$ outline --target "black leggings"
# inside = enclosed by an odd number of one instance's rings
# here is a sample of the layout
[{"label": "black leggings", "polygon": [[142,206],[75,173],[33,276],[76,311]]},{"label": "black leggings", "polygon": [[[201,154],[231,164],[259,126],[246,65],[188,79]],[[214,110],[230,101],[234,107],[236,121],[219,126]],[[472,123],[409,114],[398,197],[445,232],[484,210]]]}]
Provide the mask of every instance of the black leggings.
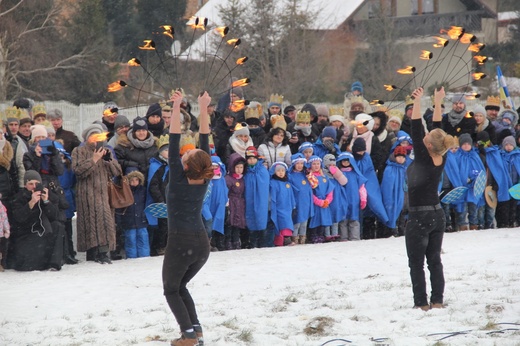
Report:
[{"label": "black leggings", "polygon": [[420,211],[410,211],[405,235],[406,245],[415,306],[422,306],[429,305],[426,290],[426,282],[424,268],[424,259],[425,256],[430,274],[431,288],[431,303],[443,303],[443,297],[445,282],[443,272],[443,266],[441,260],[441,253],[443,237],[445,229],[445,217],[443,209],[441,208],[436,210]]},{"label": "black leggings", "polygon": [[169,232],[167,244],[164,257],[162,273],[164,294],[168,304],[176,319],[182,331],[190,329],[195,325],[199,324],[194,302],[189,292],[186,287],[187,283],[195,276],[208,260],[210,249],[209,239],[205,231],[193,232]]}]

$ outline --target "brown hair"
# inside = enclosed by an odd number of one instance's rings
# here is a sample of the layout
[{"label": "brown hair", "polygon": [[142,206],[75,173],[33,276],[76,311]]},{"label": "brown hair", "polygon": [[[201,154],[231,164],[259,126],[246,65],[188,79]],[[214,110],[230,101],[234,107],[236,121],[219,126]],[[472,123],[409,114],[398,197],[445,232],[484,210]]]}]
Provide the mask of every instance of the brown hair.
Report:
[{"label": "brown hair", "polygon": [[443,130],[439,128],[431,130],[430,134],[431,152],[438,155],[443,155],[451,148],[456,146],[455,138],[453,136],[449,135]]},{"label": "brown hair", "polygon": [[185,171],[187,178],[194,180],[205,179],[211,179],[214,174],[212,166],[212,162],[209,154],[204,151],[200,150],[196,150],[188,156],[184,162],[187,167]]}]

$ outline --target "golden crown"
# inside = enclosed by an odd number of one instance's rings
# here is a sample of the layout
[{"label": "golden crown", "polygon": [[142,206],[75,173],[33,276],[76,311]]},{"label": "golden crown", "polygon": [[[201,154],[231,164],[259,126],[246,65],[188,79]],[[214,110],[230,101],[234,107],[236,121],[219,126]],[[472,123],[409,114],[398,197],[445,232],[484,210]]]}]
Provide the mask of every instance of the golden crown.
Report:
[{"label": "golden crown", "polygon": [[21,113],[20,109],[17,108],[13,106],[14,107],[9,107],[5,109],[5,116],[7,119],[12,118],[20,119],[21,117]]},{"label": "golden crown", "polygon": [[350,97],[351,104],[355,103],[359,103],[364,104],[364,98],[361,96],[354,96]]},{"label": "golden crown", "polygon": [[236,131],[240,130],[244,128],[248,128],[247,123],[246,126],[241,125],[244,123],[237,123],[234,128],[234,131]]},{"label": "golden crown", "polygon": [[258,118],[262,115],[263,111],[262,105],[258,102],[251,102],[245,110],[245,119],[254,118]]},{"label": "golden crown", "polygon": [[286,130],[287,125],[285,121],[285,119],[283,115],[272,115],[270,120],[273,129],[276,128],[281,128],[285,130]]},{"label": "golden crown", "polygon": [[37,104],[32,107],[33,116],[34,117],[41,114],[46,115],[46,108],[44,104]]},{"label": "golden crown", "polygon": [[486,106],[502,107],[501,106],[501,101],[499,96],[489,96],[487,97]]},{"label": "golden crown", "polygon": [[295,119],[296,123],[310,123],[311,121],[311,116],[309,111],[302,112],[301,111],[297,113]]},{"label": "golden crown", "polygon": [[178,88],[176,89],[172,89],[170,93],[169,92],[169,96],[172,96],[176,91],[180,91],[184,99],[186,96],[185,92],[183,88]]},{"label": "golden crown", "polygon": [[398,109],[395,108],[388,111],[388,116],[390,117],[395,116],[401,119],[402,120],[404,115],[402,111]]},{"label": "golden crown", "polygon": [[271,94],[269,102],[272,103],[276,103],[281,105],[283,103],[284,97],[283,95],[275,94]]},{"label": "golden crown", "polygon": [[156,145],[159,150],[162,146],[169,144],[169,134],[164,134],[166,135],[161,135],[158,139]]},{"label": "golden crown", "polygon": [[171,110],[171,106],[166,100],[162,100],[158,102],[160,103],[159,104],[162,110]]},{"label": "golden crown", "polygon": [[185,147],[183,146],[192,144],[195,148],[196,145],[196,142],[194,137],[192,135],[188,134],[182,134],[181,137],[179,145],[180,148]]},{"label": "golden crown", "polygon": [[342,107],[336,106],[332,106],[330,107],[329,108],[329,113],[332,117],[334,115],[339,115],[343,116],[344,112],[344,108]]},{"label": "golden crown", "polygon": [[408,94],[405,98],[405,107],[411,105],[413,105],[413,100],[411,96],[409,95]]}]

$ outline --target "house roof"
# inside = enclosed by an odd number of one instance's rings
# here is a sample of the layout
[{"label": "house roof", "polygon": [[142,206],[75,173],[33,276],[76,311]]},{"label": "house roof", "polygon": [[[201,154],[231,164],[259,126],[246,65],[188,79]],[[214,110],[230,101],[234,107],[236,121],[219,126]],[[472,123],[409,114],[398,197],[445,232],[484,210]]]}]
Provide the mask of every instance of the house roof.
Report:
[{"label": "house roof", "polygon": [[[300,10],[316,12],[316,16],[310,25],[310,29],[317,30],[330,30],[338,28],[344,22],[362,5],[365,0],[331,0],[327,1],[313,0],[300,0],[298,3]],[[193,42],[193,44],[184,51],[180,56],[187,56],[189,51],[190,60],[203,60],[204,52],[208,55],[213,55],[216,53],[210,51],[208,47],[212,46],[210,42],[218,42],[221,37],[217,35],[211,30],[210,30]],[[208,18],[208,26],[210,27],[227,25],[220,16],[220,8],[224,7],[228,4],[229,0],[209,0],[194,16]],[[240,4],[247,5],[250,0],[239,0]],[[278,1],[275,5],[280,6],[286,3],[282,1]]]}]

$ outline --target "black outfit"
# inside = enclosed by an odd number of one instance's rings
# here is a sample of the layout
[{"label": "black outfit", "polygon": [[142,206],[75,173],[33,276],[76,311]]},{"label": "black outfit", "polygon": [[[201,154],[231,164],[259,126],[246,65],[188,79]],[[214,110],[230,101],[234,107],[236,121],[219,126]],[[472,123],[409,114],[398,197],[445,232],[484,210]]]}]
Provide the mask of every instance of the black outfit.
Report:
[{"label": "black outfit", "polygon": [[[444,155],[441,165],[436,167],[423,142],[424,130],[421,119],[412,119],[411,135],[415,155],[415,159],[407,170],[409,205],[409,219],[406,229],[405,237],[415,306],[429,306],[426,290],[426,284],[424,268],[424,257],[426,256],[431,282],[431,304],[443,304],[444,281],[443,266],[441,262],[441,254],[442,242],[445,229],[445,215],[441,206],[437,190],[446,160]],[[440,127],[440,122],[434,122],[433,127]]]},{"label": "black outfit", "polygon": [[[208,259],[210,251],[210,245],[206,230],[201,213],[203,201],[208,185],[208,181],[199,185],[190,185],[185,174],[179,154],[179,148],[180,134],[170,134],[169,151],[169,162],[170,168],[167,200],[168,212],[168,240],[165,252],[162,272],[164,295],[182,331],[186,331],[199,323],[193,299],[186,287],[187,283],[193,278],[204,265]],[[200,134],[200,147],[209,154],[209,140],[207,134]]]},{"label": "black outfit", "polygon": [[72,131],[64,130],[62,126],[56,130],[56,137],[57,141],[59,139],[63,141],[63,146],[67,153],[72,153],[72,150],[77,147],[81,144],[81,142],[76,135]]}]

